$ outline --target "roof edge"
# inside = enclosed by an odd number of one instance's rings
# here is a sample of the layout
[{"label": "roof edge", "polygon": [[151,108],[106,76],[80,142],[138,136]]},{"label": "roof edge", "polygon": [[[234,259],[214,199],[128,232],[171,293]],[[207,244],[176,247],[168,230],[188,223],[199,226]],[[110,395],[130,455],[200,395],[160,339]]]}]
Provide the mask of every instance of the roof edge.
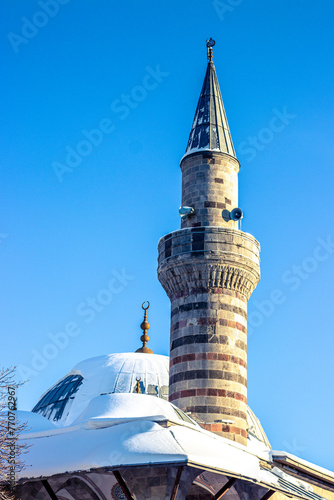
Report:
[{"label": "roof edge", "polygon": [[287,452],[279,451],[272,451],[272,459],[273,461],[292,468],[309,475],[317,479],[328,482],[330,485],[334,486],[334,473],[331,471],[300,458]]}]

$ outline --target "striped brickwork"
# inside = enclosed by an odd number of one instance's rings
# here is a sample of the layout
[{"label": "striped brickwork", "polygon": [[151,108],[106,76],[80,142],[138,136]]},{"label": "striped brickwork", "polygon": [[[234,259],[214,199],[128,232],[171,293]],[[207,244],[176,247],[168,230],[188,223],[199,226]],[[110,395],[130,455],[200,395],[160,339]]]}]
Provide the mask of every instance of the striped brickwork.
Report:
[{"label": "striped brickwork", "polygon": [[[247,351],[246,328],[246,299],[237,292],[221,288],[214,288],[207,290],[194,290],[172,301],[170,381],[170,400],[185,411],[195,413],[200,420],[210,422],[221,419],[234,421],[234,433],[242,437],[246,437],[247,387]],[[215,424],[215,429],[222,432],[222,427]]]},{"label": "striped brickwork", "polygon": [[[229,229],[222,227],[198,227],[182,229],[169,234],[162,238],[159,243],[159,261],[158,276],[171,301],[170,383],[169,392],[170,401],[185,411],[191,413],[199,420],[206,423],[205,428],[242,443],[246,443],[247,375],[247,302],[260,277],[259,268],[259,244],[252,236],[235,229]],[[230,424],[215,422],[217,420],[232,421]]]},{"label": "striped brickwork", "polygon": [[182,223],[181,227],[215,226],[233,228],[237,228],[237,222],[232,221],[226,222],[222,217],[222,210],[226,209],[230,211],[234,208],[238,207],[238,173],[240,165],[237,159],[225,153],[219,153],[205,152],[207,153],[189,155],[185,157],[181,163],[182,177],[182,206],[189,206],[193,207],[195,211],[194,215],[185,219]]}]

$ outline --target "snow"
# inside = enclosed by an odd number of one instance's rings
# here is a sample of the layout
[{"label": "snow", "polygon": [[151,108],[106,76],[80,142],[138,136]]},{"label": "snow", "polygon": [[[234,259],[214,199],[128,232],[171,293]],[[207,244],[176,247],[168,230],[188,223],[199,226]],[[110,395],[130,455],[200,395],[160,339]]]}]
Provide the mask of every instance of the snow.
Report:
[{"label": "snow", "polygon": [[266,444],[250,434],[248,434],[247,443],[247,449],[251,451],[251,452],[260,456],[263,454],[267,454],[270,449]]},{"label": "snow", "polygon": [[80,363],[73,368],[75,372],[79,371],[84,378],[84,380],[77,393],[70,409],[69,415],[67,419],[67,423],[73,422],[86,407],[93,398],[101,394],[110,393],[128,393],[133,392],[136,384],[136,377],[141,377],[141,391],[145,391],[150,390],[156,394],[162,395],[163,389],[168,387],[169,381],[169,359],[167,356],[139,353],[119,353],[89,359]]},{"label": "snow", "polygon": [[173,410],[173,406],[168,402],[156,397],[140,394],[133,393],[131,394],[115,394],[101,395],[92,399],[85,410],[73,421],[73,425],[93,419],[136,419],[151,416],[162,416],[162,419],[175,421],[179,420],[177,413]]},{"label": "snow", "polygon": [[16,410],[15,413],[16,413],[17,421],[22,424],[26,423],[26,432],[32,433],[33,432],[48,431],[57,428],[54,424],[47,419],[41,415],[32,412],[21,410]]},{"label": "snow", "polygon": [[116,466],[132,464],[141,464],[178,461],[185,460],[183,453],[171,437],[167,429],[162,428],[159,424],[148,421],[139,422],[134,421],[100,429],[88,429],[73,427],[71,432],[54,433],[44,437],[29,439],[24,436],[24,441],[31,445],[26,460],[27,465],[32,465],[20,474],[20,477],[31,477],[50,476],[58,473],[79,471],[83,471],[105,466]]},{"label": "snow", "polygon": [[168,373],[169,359],[167,356],[138,353],[118,353],[91,358],[77,364],[73,369],[71,374],[75,374],[79,373],[86,379],[94,379],[95,386],[103,389],[114,390],[117,385],[117,378],[120,373],[130,375],[135,371],[139,373],[146,373],[159,374],[165,382],[168,380]]},{"label": "snow", "polygon": [[[133,394],[111,394],[98,396],[91,400],[87,407],[71,426],[57,428],[47,421],[49,428],[45,428],[45,419],[39,415],[31,414],[36,424],[33,428],[22,434],[21,439],[32,445],[29,449],[27,463],[33,465],[22,473],[20,477],[28,477],[48,476],[67,471],[86,470],[103,466],[116,466],[134,464],[185,462],[189,460],[212,467],[241,473],[241,467],[249,477],[256,477],[259,459],[243,447],[202,429],[198,424],[185,422],[179,418],[172,404],[157,397],[137,393]],[[168,420],[174,423],[170,428],[163,427],[158,423]]]}]

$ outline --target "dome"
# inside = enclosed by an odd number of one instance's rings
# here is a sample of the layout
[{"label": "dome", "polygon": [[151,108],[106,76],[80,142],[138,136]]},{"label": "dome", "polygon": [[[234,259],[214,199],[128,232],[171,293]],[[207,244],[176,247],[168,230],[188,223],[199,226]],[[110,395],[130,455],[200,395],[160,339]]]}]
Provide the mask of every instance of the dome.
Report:
[{"label": "dome", "polygon": [[[137,383],[139,382],[140,393],[168,400],[169,370],[169,357],[161,355],[140,353],[119,353],[94,357],[81,362],[75,366],[68,374],[42,395],[32,411],[45,417],[58,426],[68,425],[74,422],[89,406],[92,400],[97,397],[117,393],[129,394],[136,393]],[[260,422],[251,409],[247,406],[248,445],[255,450],[266,448],[271,448],[270,444]]]},{"label": "dome", "polygon": [[131,393],[136,392],[137,382],[139,383],[140,392],[168,400],[169,368],[169,357],[160,355],[139,353],[117,353],[91,358],[79,363],[71,371],[56,384],[43,394],[32,411],[40,414],[59,425],[70,424],[87,406],[94,397],[101,395],[116,393]]}]

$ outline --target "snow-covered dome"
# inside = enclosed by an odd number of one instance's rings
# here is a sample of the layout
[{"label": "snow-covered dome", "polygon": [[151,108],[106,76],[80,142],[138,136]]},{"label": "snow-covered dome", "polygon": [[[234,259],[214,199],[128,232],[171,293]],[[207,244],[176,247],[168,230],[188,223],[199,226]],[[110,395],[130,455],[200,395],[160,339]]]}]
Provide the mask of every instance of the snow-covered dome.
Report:
[{"label": "snow-covered dome", "polygon": [[[89,406],[91,401],[99,396],[117,393],[136,393],[139,382],[140,393],[168,400],[169,370],[169,357],[160,355],[140,353],[119,353],[95,357],[79,363],[64,377],[56,384],[43,394],[32,411],[45,417],[57,425],[68,425],[75,421]],[[270,448],[270,444],[260,422],[248,406],[247,413],[248,435],[248,445],[256,449]]]},{"label": "snow-covered dome", "polygon": [[168,399],[169,369],[169,357],[160,355],[140,353],[117,353],[91,358],[79,363],[64,377],[56,384],[43,394],[32,411],[40,414],[52,421],[61,425],[70,424],[87,406],[93,398],[104,394],[121,393],[131,393],[136,392],[138,383],[141,393]]}]

